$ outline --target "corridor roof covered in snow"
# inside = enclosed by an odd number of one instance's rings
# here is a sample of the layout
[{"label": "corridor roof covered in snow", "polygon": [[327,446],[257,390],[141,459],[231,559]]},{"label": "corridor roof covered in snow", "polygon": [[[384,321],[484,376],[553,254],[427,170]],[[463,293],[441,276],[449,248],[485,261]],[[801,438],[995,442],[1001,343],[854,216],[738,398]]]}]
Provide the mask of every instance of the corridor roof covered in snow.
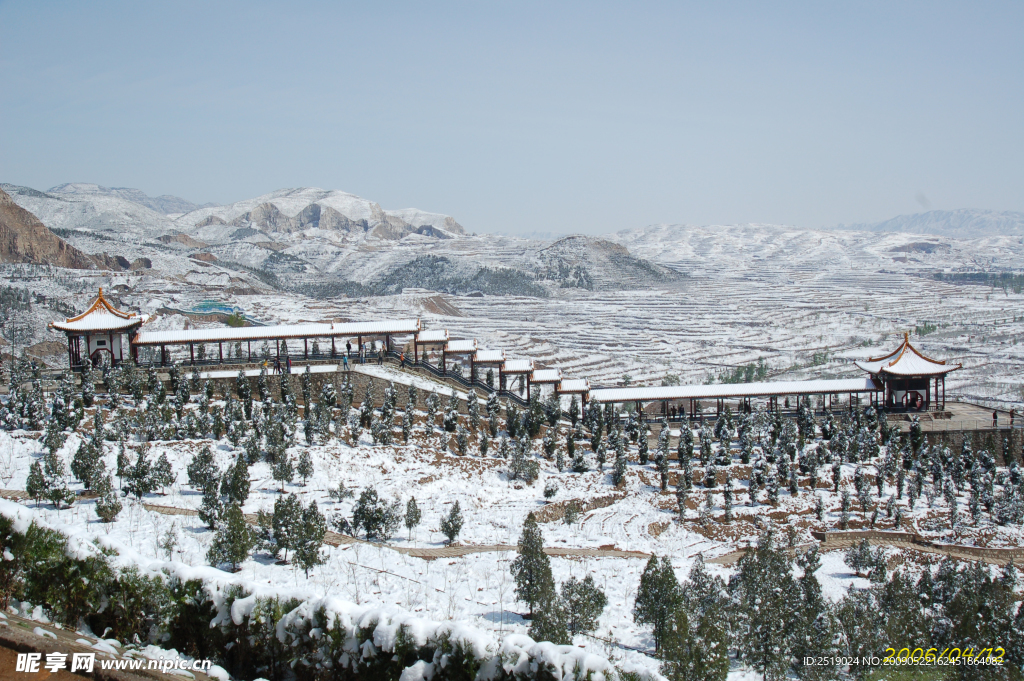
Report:
[{"label": "corridor roof covered in snow", "polygon": [[420,323],[418,319],[388,320],[370,322],[316,323],[265,326],[235,327],[161,331],[140,331],[132,341],[134,345],[165,345],[197,343],[303,338],[349,337],[415,333],[419,331]]},{"label": "corridor roof covered in snow", "polygon": [[589,396],[591,400],[603,403],[617,403],[688,399],[709,399],[743,397],[762,397],[788,395],[827,394],[875,392],[882,390],[882,386],[869,377],[855,379],[837,379],[704,385],[643,387],[607,388],[592,389]]}]

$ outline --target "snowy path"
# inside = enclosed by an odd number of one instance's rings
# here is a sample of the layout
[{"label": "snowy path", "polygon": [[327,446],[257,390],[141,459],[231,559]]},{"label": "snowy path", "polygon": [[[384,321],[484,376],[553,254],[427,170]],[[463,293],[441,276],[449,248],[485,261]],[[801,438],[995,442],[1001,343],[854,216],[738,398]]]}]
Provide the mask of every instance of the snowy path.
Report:
[{"label": "snowy path", "polygon": [[[409,556],[431,560],[441,558],[458,557],[476,553],[507,552],[516,550],[518,546],[509,544],[471,545],[457,545],[433,548],[391,546],[387,544],[369,542],[328,530],[325,536],[325,543],[332,546],[355,544],[366,544],[390,549]],[[647,559],[651,555],[643,552],[614,549],[594,549],[553,547],[544,549],[545,553],[552,556],[571,557],[602,557]],[[149,504],[142,504],[146,510],[168,515],[180,515],[193,516],[198,515],[196,511],[178,507]],[[0,492],[0,497],[15,492],[10,498],[26,499],[17,495],[17,491],[6,491]],[[255,523],[257,517],[253,514],[245,514],[248,522]]]}]

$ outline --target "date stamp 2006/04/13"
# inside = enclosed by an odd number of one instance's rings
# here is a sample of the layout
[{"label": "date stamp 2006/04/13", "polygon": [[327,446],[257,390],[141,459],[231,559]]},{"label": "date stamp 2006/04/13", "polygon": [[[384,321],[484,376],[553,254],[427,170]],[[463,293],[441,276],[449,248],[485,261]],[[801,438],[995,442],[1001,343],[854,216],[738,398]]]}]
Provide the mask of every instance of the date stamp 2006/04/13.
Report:
[{"label": "date stamp 2006/04/13", "polygon": [[868,666],[966,666],[1002,665],[1005,653],[1004,647],[979,648],[973,647],[947,647],[943,649],[933,648],[901,648],[887,647],[883,656],[808,656],[803,659],[804,666],[840,666],[845,667]]}]

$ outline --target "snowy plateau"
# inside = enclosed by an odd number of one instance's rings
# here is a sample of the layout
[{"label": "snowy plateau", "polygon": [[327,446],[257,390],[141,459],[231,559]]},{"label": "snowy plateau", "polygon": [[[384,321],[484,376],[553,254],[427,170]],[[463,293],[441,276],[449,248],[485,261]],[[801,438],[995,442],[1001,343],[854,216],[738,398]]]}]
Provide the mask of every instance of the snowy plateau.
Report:
[{"label": "snowy plateau", "polygon": [[[319,374],[337,395],[355,380],[353,416],[371,383],[379,419],[387,386],[397,393],[389,438],[337,409],[303,436],[313,407],[282,404],[277,375],[267,378],[271,395],[242,420],[255,445],[210,433],[212,414],[239,408],[233,379],[209,382],[197,375],[175,410],[154,405],[156,394],[125,395],[113,406],[99,385],[95,402],[55,440],[47,440],[46,420],[22,415],[0,434],[0,476],[8,498],[0,512],[23,530],[32,520],[88,546],[104,546],[116,565],[206,582],[219,608],[232,583],[248,594],[219,616],[240,624],[259,597],[292,598],[337,614],[351,633],[373,624],[373,650],[391,654],[402,623],[420,646],[442,631],[513,675],[548,662],[551,678],[671,678],[654,629],[633,615],[650,555],[666,556],[680,585],[696,574],[720,597],[731,635],[757,619],[741,605],[750,594],[726,585],[741,573],[737,554],[774,530],[780,557],[794,555],[787,584],[801,594],[814,574],[828,613],[819,648],[787,642],[789,653],[883,655],[885,647],[853,650],[857,634],[848,629],[855,597],[874,604],[879,572],[917,581],[926,573],[940,581],[944,552],[885,545],[860,561],[845,545],[822,543],[817,563],[800,562],[816,533],[869,528],[913,533],[938,545],[1012,549],[1021,544],[1021,475],[1012,457],[989,461],[983,451],[917,446],[868,414],[838,413],[834,423],[821,415],[793,441],[790,460],[775,449],[784,427],[762,411],[717,427],[714,410],[688,434],[694,440],[693,470],[682,465],[679,424],[620,438],[620,470],[605,426],[606,463],[591,451],[594,422],[579,426],[580,469],[543,450],[545,434],[560,451],[575,428],[566,418],[541,425],[533,439],[510,434],[505,404],[493,414],[450,383],[389,364]],[[5,337],[5,365],[11,342],[54,369],[68,362],[63,338],[45,325],[85,310],[101,287],[119,307],[151,315],[147,329],[220,327],[231,310],[263,324],[420,318],[424,329],[438,329],[600,386],[716,383],[761,364],[769,381],[860,377],[853,361],[885,353],[907,333],[926,354],[964,365],[947,379],[947,399],[1020,412],[1024,401],[1024,295],[1019,278],[1024,246],[1020,214],[937,216],[823,231],[757,224],[720,226],[654,225],[605,235],[534,239],[474,233],[449,216],[412,209],[392,210],[345,192],[306,188],[282,190],[225,206],[197,206],[180,198],[72,183],[44,191],[3,184],[2,189],[71,245],[89,254],[105,253],[150,266],[119,271],[73,270],[13,263],[1,265],[7,287],[31,293],[29,305],[7,309],[17,334]],[[287,496],[320,510],[333,533],[310,570],[257,547],[231,572],[210,566],[209,553],[218,535],[199,516],[206,496],[185,471],[205,446],[222,474],[247,459],[248,492],[239,507],[250,520]],[[511,569],[527,515],[535,512],[556,585],[590,576],[608,600],[592,627],[561,646],[533,643],[528,604],[518,597]],[[96,496],[70,471],[56,477],[79,497],[70,505],[29,498],[31,466],[48,458],[69,464],[92,442],[117,491],[130,475],[115,475],[121,447],[130,462],[167,460],[171,475],[161,487],[119,498],[123,507],[110,523],[98,519]],[[384,502],[417,500],[420,522],[381,541],[350,527],[360,496],[371,487]],[[795,673],[732,643],[728,679],[784,678]],[[408,667],[401,679],[444,678],[439,658]],[[467,447],[443,427],[442,415],[454,390],[458,428],[467,433]],[[310,461],[313,474],[284,479],[281,458]],[[463,523],[452,542],[441,530],[457,502]],[[26,600],[11,602],[20,616],[56,619]],[[269,443],[275,414],[293,430],[283,443]],[[655,458],[663,440],[670,459],[664,485]],[[303,375],[299,362],[287,390],[301,398]],[[441,406],[430,423],[426,398],[436,391]],[[12,387],[4,405],[35,398]],[[43,398],[50,406],[62,390],[53,382]],[[689,470],[692,480],[685,498],[676,494]],[[626,416],[605,421],[637,429]],[[168,417],[159,429],[147,417]],[[494,667],[478,678],[500,678]],[[868,679],[853,667],[841,673]]]}]

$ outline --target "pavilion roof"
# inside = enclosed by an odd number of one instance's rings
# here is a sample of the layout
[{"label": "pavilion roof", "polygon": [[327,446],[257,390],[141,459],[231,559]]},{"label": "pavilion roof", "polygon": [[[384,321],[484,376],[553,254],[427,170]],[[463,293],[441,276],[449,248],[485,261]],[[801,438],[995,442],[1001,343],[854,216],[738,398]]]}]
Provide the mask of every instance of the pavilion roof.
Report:
[{"label": "pavilion roof", "polygon": [[86,311],[79,315],[69,318],[64,321],[55,321],[48,324],[52,328],[65,331],[80,331],[84,332],[119,331],[133,328],[143,323],[148,317],[139,314],[118,310],[106,299],[100,287],[96,299]]},{"label": "pavilion roof", "polygon": [[883,356],[855,362],[858,367],[869,373],[877,375],[884,374],[899,376],[933,376],[942,375],[963,367],[961,364],[951,365],[944,360],[937,360],[926,356],[914,347],[909,340],[909,334],[905,332],[903,342],[893,351]]}]

